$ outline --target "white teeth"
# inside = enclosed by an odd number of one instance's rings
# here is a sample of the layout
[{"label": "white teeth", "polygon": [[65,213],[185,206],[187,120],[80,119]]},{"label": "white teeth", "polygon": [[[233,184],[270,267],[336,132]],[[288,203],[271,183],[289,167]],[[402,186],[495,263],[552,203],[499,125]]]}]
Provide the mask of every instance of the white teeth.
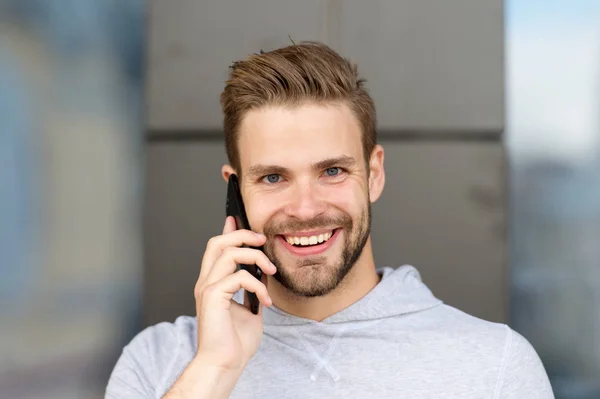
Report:
[{"label": "white teeth", "polygon": [[323,233],[318,235],[307,237],[309,236],[296,237],[290,236],[286,236],[285,239],[289,244],[294,245],[299,245],[304,246],[311,245],[315,245],[326,241],[332,236],[332,232]]}]

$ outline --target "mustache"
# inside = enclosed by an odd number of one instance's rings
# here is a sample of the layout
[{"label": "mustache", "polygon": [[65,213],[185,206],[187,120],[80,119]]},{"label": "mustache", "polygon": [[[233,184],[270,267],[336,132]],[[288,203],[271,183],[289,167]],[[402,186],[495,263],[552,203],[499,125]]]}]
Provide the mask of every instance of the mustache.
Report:
[{"label": "mustache", "polygon": [[327,216],[321,215],[309,220],[303,220],[293,219],[283,222],[274,222],[276,221],[268,222],[264,227],[264,234],[268,236],[272,236],[286,232],[290,232],[304,230],[314,230],[327,227],[341,227],[346,229],[350,229],[352,225],[352,219],[347,215]]}]

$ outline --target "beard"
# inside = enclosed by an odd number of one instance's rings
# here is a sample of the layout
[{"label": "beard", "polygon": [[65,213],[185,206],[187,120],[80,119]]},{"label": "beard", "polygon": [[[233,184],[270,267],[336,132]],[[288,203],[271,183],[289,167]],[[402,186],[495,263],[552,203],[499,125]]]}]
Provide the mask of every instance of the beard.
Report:
[{"label": "beard", "polygon": [[[265,253],[277,268],[274,278],[293,295],[300,297],[314,297],[326,295],[338,287],[354,266],[362,253],[370,234],[371,224],[371,205],[369,200],[360,217],[354,220],[346,213],[336,216],[320,216],[307,221],[294,220],[282,223],[269,222],[265,225],[264,233],[269,238],[263,248]],[[278,232],[287,231],[314,230],[338,225],[344,234],[344,239],[342,252],[338,258],[328,264],[326,256],[316,256],[297,261],[295,265],[287,267],[275,253],[275,244]]]}]

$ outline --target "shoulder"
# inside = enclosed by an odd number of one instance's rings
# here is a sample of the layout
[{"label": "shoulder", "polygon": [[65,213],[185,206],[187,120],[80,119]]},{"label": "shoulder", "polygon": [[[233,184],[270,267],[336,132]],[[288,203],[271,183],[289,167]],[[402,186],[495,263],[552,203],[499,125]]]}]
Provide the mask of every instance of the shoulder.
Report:
[{"label": "shoulder", "polygon": [[541,398],[548,399],[554,397],[547,374],[539,355],[531,343],[521,334],[505,324],[487,321],[468,314],[450,306],[444,305],[438,308],[440,322],[444,324],[443,328],[462,353],[467,356],[479,367],[485,367],[489,370],[494,370],[496,397],[509,398]]},{"label": "shoulder", "polygon": [[180,316],[173,322],[162,322],[146,328],[136,335],[124,348],[111,374],[107,387],[107,397],[121,397],[133,394],[143,397],[154,397],[157,392],[164,390],[165,385],[169,385],[172,381],[193,356],[197,348],[196,318],[188,316]]},{"label": "shoulder", "polygon": [[143,343],[147,344],[148,348],[156,352],[157,355],[166,355],[160,352],[166,352],[171,353],[175,345],[180,349],[189,349],[196,346],[197,334],[197,322],[195,317],[187,316],[180,316],[173,322],[162,322],[146,328],[136,336],[132,342],[132,345],[136,339]]},{"label": "shoulder", "polygon": [[151,361],[156,368],[163,368],[167,362],[175,356],[181,355],[184,352],[195,351],[197,343],[196,324],[196,318],[188,316],[180,316],[173,322],[162,322],[146,328],[136,335],[129,344],[125,346],[124,351],[135,357],[144,357]]},{"label": "shoulder", "polygon": [[458,343],[467,343],[471,345],[477,342],[476,348],[484,352],[493,353],[497,355],[504,351],[506,343],[514,332],[507,324],[489,321],[472,315],[446,304],[443,304],[429,311],[434,313],[432,316],[438,330],[442,332],[452,340]]},{"label": "shoulder", "polygon": [[505,347],[505,355],[503,359],[502,368],[499,378],[497,392],[498,390],[498,397],[509,398],[519,398],[524,397],[549,399],[554,398],[552,388],[545,368],[540,357],[535,349],[529,341],[523,336],[511,329]]},{"label": "shoulder", "polygon": [[431,311],[437,312],[435,318],[440,325],[438,327],[453,340],[458,343],[465,343],[472,347],[476,350],[495,359],[501,359],[516,352],[525,354],[526,353],[530,354],[535,351],[529,342],[520,334],[506,324],[485,320],[472,315],[448,305],[445,304]]}]

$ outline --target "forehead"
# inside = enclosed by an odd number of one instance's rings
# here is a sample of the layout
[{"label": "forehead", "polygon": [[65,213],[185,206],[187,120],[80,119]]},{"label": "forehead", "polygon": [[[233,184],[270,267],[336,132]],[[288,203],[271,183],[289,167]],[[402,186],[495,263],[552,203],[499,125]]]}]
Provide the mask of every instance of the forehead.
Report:
[{"label": "forehead", "polygon": [[308,104],[303,106],[293,107],[273,106],[252,110],[245,115],[241,122],[238,145],[241,167],[245,168],[255,164],[273,164],[291,167],[299,167],[325,159],[344,155],[353,157],[358,161],[362,156],[361,128],[357,119],[346,104],[323,105]]}]

